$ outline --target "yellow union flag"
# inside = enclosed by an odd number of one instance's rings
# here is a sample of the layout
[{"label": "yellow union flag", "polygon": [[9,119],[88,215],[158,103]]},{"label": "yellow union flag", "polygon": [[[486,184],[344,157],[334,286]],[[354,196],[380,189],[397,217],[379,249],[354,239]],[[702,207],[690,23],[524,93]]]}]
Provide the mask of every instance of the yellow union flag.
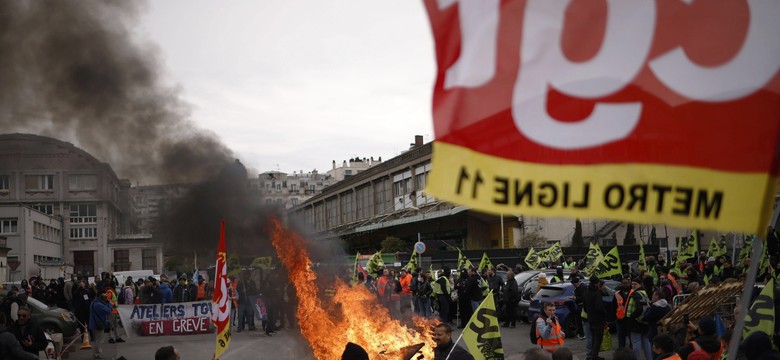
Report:
[{"label": "yellow union flag", "polygon": [[638,266],[639,270],[647,270],[646,259],[645,251],[644,250],[642,241],[640,241],[640,253],[638,261]]},{"label": "yellow union flag", "polygon": [[532,247],[528,249],[530,250],[529,251],[524,260],[530,269],[534,269],[534,270],[539,268],[542,261],[542,260],[535,251]]},{"label": "yellow union flag", "polygon": [[680,244],[678,244],[679,251],[678,254],[678,260],[686,260],[690,258],[697,258],[699,250],[699,246],[698,229],[695,229],[690,236],[686,238],[682,238]]},{"label": "yellow union flag", "polygon": [[418,255],[416,252],[412,251],[411,257],[409,261],[405,267],[409,273],[416,272],[417,268],[419,267],[418,260]]},{"label": "yellow union flag", "polygon": [[379,269],[384,267],[385,265],[383,260],[382,257],[381,251],[379,251],[373,255],[368,261],[366,270],[369,274],[376,275]]},{"label": "yellow union flag", "polygon": [[473,266],[473,265],[469,259],[463,255],[460,249],[458,249],[458,271],[462,270],[463,269],[467,269]]},{"label": "yellow union flag", "polygon": [[616,246],[606,254],[590,275],[595,276],[602,279],[608,278],[614,275],[621,275],[621,263],[617,246]]},{"label": "yellow union flag", "polygon": [[743,333],[743,338],[745,338],[754,332],[758,331],[762,331],[768,334],[774,334],[775,322],[774,293],[774,279],[770,279],[753,303],[745,317],[745,325]]},{"label": "yellow union flag", "polygon": [[603,257],[603,254],[599,246],[596,243],[590,242],[588,253],[586,255],[586,266],[584,270],[586,273],[590,273],[599,263]]},{"label": "yellow union flag", "polygon": [[477,360],[484,359],[504,359],[504,351],[502,346],[500,329],[494,302],[493,296],[490,296],[491,291],[476,310],[469,321],[464,330],[462,336],[467,347],[472,356]]},{"label": "yellow union flag", "polygon": [[561,246],[559,241],[555,243],[555,244],[544,250],[537,252],[537,255],[544,260],[552,262],[558,262],[563,255]]},{"label": "yellow union flag", "polygon": [[478,269],[478,271],[481,271],[486,268],[491,268],[492,266],[492,264],[490,260],[487,256],[483,251],[483,255],[480,262]]}]

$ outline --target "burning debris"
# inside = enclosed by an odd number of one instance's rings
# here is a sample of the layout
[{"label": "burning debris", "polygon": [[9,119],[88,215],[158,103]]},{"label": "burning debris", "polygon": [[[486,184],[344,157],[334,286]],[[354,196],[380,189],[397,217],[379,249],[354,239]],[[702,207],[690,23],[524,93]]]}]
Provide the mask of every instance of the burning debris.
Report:
[{"label": "burning debris", "polygon": [[376,297],[363,286],[352,287],[340,280],[335,280],[335,293],[331,301],[324,301],[321,296],[322,290],[317,285],[317,274],[310,270],[312,264],[306,242],[302,236],[282,226],[278,220],[272,218],[272,242],[280,260],[288,270],[289,280],[297,289],[298,305],[297,316],[300,320],[300,331],[308,341],[316,359],[340,359],[346,344],[350,342],[360,345],[369,355],[370,359],[398,359],[404,356],[410,345],[422,343],[426,344],[422,351],[425,358],[433,358],[433,349],[435,345],[430,330],[435,324],[433,320],[421,318],[414,318],[415,328],[404,327],[398,320],[392,319],[387,309],[376,302]]}]

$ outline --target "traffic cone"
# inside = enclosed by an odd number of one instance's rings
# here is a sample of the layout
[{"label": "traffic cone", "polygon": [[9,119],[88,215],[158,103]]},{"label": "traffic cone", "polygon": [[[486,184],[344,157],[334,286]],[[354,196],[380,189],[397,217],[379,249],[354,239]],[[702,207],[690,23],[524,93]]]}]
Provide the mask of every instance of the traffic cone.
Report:
[{"label": "traffic cone", "polygon": [[91,349],[90,339],[88,330],[87,330],[83,333],[82,340],[82,344],[80,348],[81,349]]}]

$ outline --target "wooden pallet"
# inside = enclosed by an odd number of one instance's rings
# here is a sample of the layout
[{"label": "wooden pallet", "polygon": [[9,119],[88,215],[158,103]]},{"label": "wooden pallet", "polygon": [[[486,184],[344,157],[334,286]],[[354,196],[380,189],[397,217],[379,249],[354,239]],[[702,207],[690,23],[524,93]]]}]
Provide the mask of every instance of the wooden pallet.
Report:
[{"label": "wooden pallet", "polygon": [[674,333],[682,324],[684,315],[687,314],[691,322],[697,324],[700,319],[705,316],[712,316],[716,314],[720,314],[724,321],[729,321],[734,319],[733,311],[734,307],[739,306],[738,302],[743,290],[744,282],[733,279],[730,279],[716,285],[712,285],[699,289],[693,294],[689,296],[679,305],[659,321],[660,326],[659,331],[665,333]]}]

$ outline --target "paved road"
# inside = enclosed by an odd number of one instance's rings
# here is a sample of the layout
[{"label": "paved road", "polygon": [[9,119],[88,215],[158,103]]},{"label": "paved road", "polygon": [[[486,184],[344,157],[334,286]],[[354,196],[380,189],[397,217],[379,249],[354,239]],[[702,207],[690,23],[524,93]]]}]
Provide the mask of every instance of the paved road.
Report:
[{"label": "paved road", "polygon": [[[247,359],[314,359],[305,339],[294,329],[283,329],[276,335],[272,337],[266,337],[260,331],[235,333],[228,352],[221,360]],[[210,360],[214,349],[214,335],[201,335],[158,337],[134,337],[121,344],[104,344],[104,353],[106,360],[123,356],[129,360],[144,359],[153,359],[155,351],[162,346],[173,345],[180,351],[182,359],[191,360]],[[515,329],[502,328],[502,341],[507,360],[518,360],[521,352],[530,347],[529,336],[530,326],[521,322]],[[581,360],[585,359],[585,341],[573,339],[567,339],[566,346],[570,348],[577,358]],[[92,359],[92,350],[77,350],[69,354],[69,359]],[[601,356],[611,360],[611,353],[602,353]],[[458,329],[455,338],[461,333]]]}]

